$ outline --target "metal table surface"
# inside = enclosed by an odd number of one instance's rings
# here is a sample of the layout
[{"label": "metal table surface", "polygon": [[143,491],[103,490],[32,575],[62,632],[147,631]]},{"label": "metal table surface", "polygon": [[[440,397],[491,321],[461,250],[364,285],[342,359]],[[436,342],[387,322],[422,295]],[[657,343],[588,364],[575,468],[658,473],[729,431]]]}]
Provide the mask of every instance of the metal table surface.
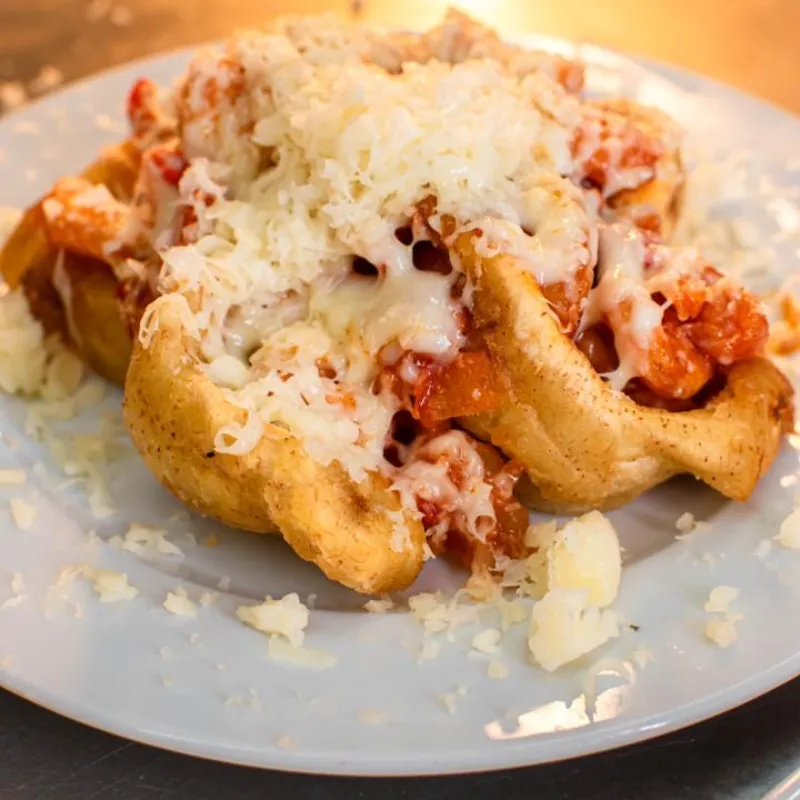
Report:
[{"label": "metal table surface", "polygon": [[267,798],[330,799],[379,797],[383,800],[444,800],[448,798],[490,798],[500,800],[692,800],[758,800],[789,773],[800,756],[800,679],[795,681],[743,707],[674,735],[603,755],[515,771],[445,778],[385,779],[332,778],[268,772],[197,760],[153,749],[83,727],[8,694],[0,694],[0,797],[4,800],[146,800],[263,800]]},{"label": "metal table surface", "polygon": [[[446,778],[360,780],[281,774],[200,761],[133,743],[78,725],[6,693],[0,693],[0,799],[5,800],[90,800],[242,798],[286,797],[309,798],[350,797],[427,800],[452,797],[617,800],[634,797],[640,800],[758,800],[800,764],[800,683],[799,679],[735,711],[674,735],[612,753],[513,772]],[[581,38],[676,63],[727,81],[800,112],[800,50],[797,46],[800,6],[797,0],[700,0],[603,0],[563,0],[557,3],[532,3],[522,0],[463,0],[459,5],[506,28]],[[261,0],[256,4],[243,0],[1,0],[0,5],[0,81],[30,82],[46,64],[54,66],[70,81],[107,66],[164,49],[221,36],[239,25],[255,25],[278,13],[340,9],[380,22],[411,25],[428,23],[442,14],[443,0],[328,0]]]}]

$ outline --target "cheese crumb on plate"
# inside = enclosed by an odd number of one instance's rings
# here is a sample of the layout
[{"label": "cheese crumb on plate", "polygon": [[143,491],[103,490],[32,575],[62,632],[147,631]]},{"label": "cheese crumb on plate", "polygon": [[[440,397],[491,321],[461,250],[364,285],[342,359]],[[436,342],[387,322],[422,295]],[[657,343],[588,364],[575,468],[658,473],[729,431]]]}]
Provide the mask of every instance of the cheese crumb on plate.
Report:
[{"label": "cheese crumb on plate", "polygon": [[711,613],[723,613],[728,611],[730,604],[738,598],[740,594],[740,589],[733,587],[724,585],[720,585],[711,590],[709,597],[704,606],[705,611]]},{"label": "cheese crumb on plate", "polygon": [[281,661],[305,668],[320,670],[328,669],[338,665],[338,656],[323,650],[310,648],[303,646],[295,646],[286,640],[273,634],[269,639],[267,653],[270,660]]},{"label": "cheese crumb on plate", "polygon": [[773,538],[785,547],[800,550],[800,508],[797,508],[786,517],[782,523],[778,534]]},{"label": "cheese crumb on plate", "polygon": [[715,617],[707,622],[705,628],[705,635],[708,640],[720,647],[725,649],[731,646],[738,638],[738,633],[734,622],[729,619]]},{"label": "cheese crumb on plate", "polygon": [[7,468],[3,469],[0,469],[0,485],[18,485],[26,483],[27,479],[25,470],[21,468]]},{"label": "cheese crumb on plate", "polygon": [[110,603],[130,600],[138,595],[138,590],[129,584],[127,575],[110,569],[101,569],[87,566],[84,573],[92,582],[94,590],[102,603]]},{"label": "cheese crumb on plate", "polygon": [[488,663],[486,675],[490,678],[495,679],[504,679],[508,677],[509,673],[508,667],[502,662],[497,660],[493,660]]},{"label": "cheese crumb on plate", "polygon": [[565,589],[554,589],[533,606],[528,644],[532,656],[546,671],[552,671],[579,658],[620,634],[620,616],[614,611],[589,605],[587,593],[581,590]]},{"label": "cheese crumb on plate", "polygon": [[301,602],[297,593],[291,593],[278,600],[273,600],[268,597],[264,603],[251,606],[239,606],[236,610],[237,617],[246,624],[265,633],[280,635],[286,638],[292,646],[299,647],[303,644],[305,628],[308,626],[310,615],[308,608]]},{"label": "cheese crumb on plate", "polygon": [[165,538],[168,534],[167,530],[133,522],[124,536],[114,536],[109,540],[109,544],[120,549],[139,555],[167,555],[182,556],[183,552],[179,547]]},{"label": "cheese crumb on plate", "polygon": [[361,722],[372,725],[389,723],[389,716],[384,712],[378,709],[371,708],[359,710],[358,715]]},{"label": "cheese crumb on plate", "polygon": [[12,498],[9,504],[12,518],[16,526],[21,530],[26,531],[31,529],[35,523],[38,517],[38,508],[34,505],[20,498]]},{"label": "cheese crumb on plate", "polygon": [[181,586],[177,586],[173,592],[168,592],[162,605],[164,609],[177,616],[188,618],[196,618],[197,612],[195,604],[189,599],[185,589]]},{"label": "cheese crumb on plate", "polygon": [[491,628],[482,631],[475,635],[472,640],[472,647],[480,653],[489,654],[497,653],[499,649],[499,645],[502,635],[500,630]]},{"label": "cheese crumb on plate", "polygon": [[540,569],[546,574],[546,589],[578,589],[586,591],[588,604],[602,608],[611,604],[618,594],[622,571],[621,549],[616,532],[611,523],[602,513],[594,511],[569,521],[560,531],[551,526],[539,526],[528,540],[540,551],[529,558],[529,562],[542,561]]}]

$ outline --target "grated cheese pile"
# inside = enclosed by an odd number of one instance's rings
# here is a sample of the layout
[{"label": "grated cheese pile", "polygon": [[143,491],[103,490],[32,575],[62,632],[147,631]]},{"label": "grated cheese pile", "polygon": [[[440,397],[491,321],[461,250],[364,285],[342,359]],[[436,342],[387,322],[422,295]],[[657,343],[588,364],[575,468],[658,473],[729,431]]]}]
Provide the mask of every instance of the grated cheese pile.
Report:
[{"label": "grated cheese pile", "polygon": [[[620,543],[611,522],[599,512],[591,512],[566,523],[560,530],[556,522],[531,524],[525,542],[536,551],[522,561],[507,563],[499,585],[492,580],[486,585],[472,581],[467,588],[448,600],[441,592],[419,594],[408,598],[411,615],[424,626],[426,637],[444,633],[452,639],[455,627],[474,624],[479,621],[482,608],[498,612],[501,628],[485,628],[472,636],[469,657],[480,658],[500,652],[502,633],[514,624],[528,623],[528,649],[534,661],[549,672],[574,661],[620,635],[623,625],[622,616],[609,607],[618,595],[622,571]],[[440,649],[437,641],[426,638],[417,658],[420,662],[438,657]],[[507,667],[493,658],[487,666],[487,676],[495,678],[507,677]],[[518,595],[535,598],[534,606],[522,599],[505,599],[501,588],[517,590]],[[486,605],[464,602],[465,598],[483,601]]]},{"label": "grated cheese pile", "polygon": [[[451,288],[457,276],[414,270],[411,247],[397,239],[395,229],[409,224],[419,202],[433,194],[438,204],[431,226],[450,213],[464,228],[480,228],[489,249],[516,231],[532,271],[551,280],[570,276],[588,251],[582,242],[582,201],[564,175],[570,174],[570,140],[579,116],[579,103],[541,70],[541,59],[506,47],[499,60],[472,60],[455,63],[429,59],[432,54],[462,60],[441,31],[429,56],[415,50],[400,71],[395,63],[398,43],[325,17],[284,22],[272,34],[244,33],[231,41],[224,52],[197,56],[173,101],[181,124],[181,149],[191,162],[179,185],[181,201],[196,213],[195,241],[164,249],[161,284],[182,316],[187,333],[200,339],[203,371],[225,390],[228,401],[247,412],[244,423],[232,421],[218,430],[216,451],[244,455],[265,435],[296,435],[311,456],[325,465],[336,459],[357,482],[370,470],[391,471],[382,450],[396,401],[371,392],[380,350],[388,345],[449,360],[462,344]],[[380,267],[384,275],[376,282],[352,280],[351,265],[356,256]],[[140,336],[145,345],[158,327],[158,311],[153,306],[143,319]],[[475,55],[501,55],[495,35],[487,36]],[[333,379],[320,374],[319,361],[325,358],[337,374]],[[541,237],[522,235],[522,226],[542,231]],[[566,196],[576,211],[557,205]],[[202,305],[191,302],[202,286]]]},{"label": "grated cheese pile", "polygon": [[108,487],[108,463],[127,450],[117,442],[122,431],[121,426],[98,416],[98,432],[91,434],[65,435],[58,431],[57,424],[71,420],[103,399],[106,390],[103,382],[97,379],[87,379],[84,363],[56,337],[45,337],[41,323],[32,316],[26,298],[20,289],[0,294],[0,391],[10,394],[20,394],[30,399],[25,420],[25,432],[34,439],[44,441],[53,459],[69,479],[85,484],[91,511],[98,518],[110,516],[116,509]]},{"label": "grated cheese pile", "polygon": [[534,576],[541,581],[543,571],[546,583],[546,593],[534,606],[531,614],[528,644],[531,655],[545,670],[552,671],[588,653],[620,634],[622,621],[619,613],[607,607],[616,599],[619,589],[622,569],[620,544],[615,531],[609,520],[596,511],[570,521],[560,530],[549,527],[535,529],[532,536],[540,548],[538,553],[531,557]]},{"label": "grated cheese pile", "polygon": [[44,346],[45,337],[42,326],[33,316],[23,293],[18,290],[9,292],[0,299],[0,389],[9,394],[35,395],[43,390],[46,380],[47,352]]}]

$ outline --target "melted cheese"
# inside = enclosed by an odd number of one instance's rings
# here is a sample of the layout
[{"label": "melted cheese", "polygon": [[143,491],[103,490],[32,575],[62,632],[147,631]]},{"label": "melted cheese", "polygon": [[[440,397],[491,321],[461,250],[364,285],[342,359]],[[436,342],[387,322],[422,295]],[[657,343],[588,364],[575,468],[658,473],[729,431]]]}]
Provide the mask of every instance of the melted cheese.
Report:
[{"label": "melted cheese", "polygon": [[328,330],[340,340],[360,340],[366,353],[374,356],[388,343],[396,341],[403,350],[452,358],[463,343],[463,337],[458,328],[454,314],[456,307],[450,297],[452,281],[438,274],[413,272],[413,268],[398,274],[389,274],[376,285],[371,281],[356,279],[342,283],[329,294],[316,297],[312,310],[326,322]]},{"label": "melted cheese", "polygon": [[[401,470],[392,488],[399,493],[406,507],[414,508],[418,500],[428,501],[441,510],[441,520],[429,532],[429,536],[447,532],[452,526],[481,541],[485,541],[487,533],[493,528],[496,518],[492,500],[492,485],[486,480],[484,465],[470,438],[461,431],[453,430],[435,438],[421,447],[415,454],[415,458]],[[454,465],[458,467],[459,481],[455,480],[449,468]]]},{"label": "melted cheese", "polygon": [[570,280],[580,268],[594,265],[596,253],[596,233],[583,197],[578,189],[565,179],[551,175],[538,177],[521,198],[519,206],[511,218],[485,217],[472,226],[481,230],[481,236],[476,240],[475,249],[482,257],[490,257],[502,253],[515,257],[528,266],[539,284],[544,286]]},{"label": "melted cheese", "polygon": [[[664,308],[653,299],[644,276],[645,246],[641,234],[628,224],[601,225],[599,237],[598,271],[600,276],[599,284],[589,293],[582,326],[587,328],[605,319],[611,326],[620,363],[618,369],[608,377],[612,386],[621,390],[630,379],[640,374],[640,366],[646,357],[655,331],[660,327]],[[629,308],[629,314],[625,314],[624,308]]]},{"label": "melted cheese", "polygon": [[[451,32],[465,20],[453,18],[426,43],[454,64],[432,59],[412,43],[323,19],[280,22],[272,34],[247,33],[232,39],[221,52],[205,52],[195,59],[173,96],[182,151],[191,162],[179,185],[180,202],[196,216],[180,245],[164,250],[161,289],[191,298],[192,333],[200,340],[201,367],[243,414],[218,431],[214,446],[223,453],[245,454],[267,433],[297,436],[308,453],[323,463],[338,460],[355,480],[376,469],[390,471],[382,450],[396,404],[392,397],[371,393],[381,351],[389,347],[450,360],[464,343],[458,324],[462,304],[470,303],[471,286],[464,287],[459,304],[450,299],[459,264],[450,277],[414,269],[411,248],[397,240],[395,230],[410,223],[421,200],[433,195],[439,215],[451,215],[462,229],[482,229],[485,247],[521,253],[541,283],[569,281],[577,269],[594,262],[595,246],[581,195],[561,176],[571,172],[570,142],[580,118],[578,101],[540,71],[549,61],[503,45],[495,35],[470,29],[470,48],[452,48]],[[353,256],[363,257],[380,269],[379,280],[349,278]],[[466,510],[470,522],[492,514],[486,485],[474,498],[477,511]],[[141,340],[152,337],[152,320],[144,315]],[[284,314],[287,297],[296,305]]]}]

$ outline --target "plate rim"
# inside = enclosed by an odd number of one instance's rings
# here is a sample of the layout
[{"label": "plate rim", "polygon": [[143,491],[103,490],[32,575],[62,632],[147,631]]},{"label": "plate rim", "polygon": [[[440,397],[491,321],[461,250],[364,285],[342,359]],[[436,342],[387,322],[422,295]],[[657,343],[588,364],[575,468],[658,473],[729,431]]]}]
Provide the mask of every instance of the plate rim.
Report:
[{"label": "plate rim", "polygon": [[[617,720],[593,723],[586,727],[535,736],[496,744],[487,738],[485,749],[475,764],[466,765],[464,760],[475,757],[474,750],[453,751],[446,754],[444,765],[433,759],[418,763],[401,771],[392,764],[404,762],[404,755],[387,760],[371,756],[359,761],[359,751],[353,751],[347,760],[341,760],[341,754],[327,755],[321,750],[292,752],[266,745],[253,759],[253,751],[230,752],[228,747],[119,724],[112,714],[88,715],[68,699],[61,703],[58,698],[0,670],[0,687],[52,713],[107,734],[175,753],[233,765],[286,771],[301,774],[359,777],[401,777],[468,774],[507,769],[516,769],[579,758],[642,743],[701,723],[737,708],[800,677],[800,653],[799,649],[795,654],[731,686],[677,706],[639,718],[634,723]],[[704,91],[710,88],[723,93],[740,97],[800,123],[800,114],[771,101],[748,93],[724,81],[671,64],[598,44],[536,34],[521,34],[511,38],[535,45],[549,42],[578,48],[587,47],[625,59],[637,67],[673,79],[682,77],[701,80]],[[69,82],[0,117],[0,126],[11,124],[16,119],[61,96],[83,90],[98,80],[130,71],[140,66],[144,72],[155,62],[187,57],[198,49],[216,43],[207,41],[162,51],[120,63]],[[544,757],[533,757],[537,746],[545,751]],[[555,744],[559,744],[558,753],[547,753]],[[700,716],[693,712],[702,707]]]}]

